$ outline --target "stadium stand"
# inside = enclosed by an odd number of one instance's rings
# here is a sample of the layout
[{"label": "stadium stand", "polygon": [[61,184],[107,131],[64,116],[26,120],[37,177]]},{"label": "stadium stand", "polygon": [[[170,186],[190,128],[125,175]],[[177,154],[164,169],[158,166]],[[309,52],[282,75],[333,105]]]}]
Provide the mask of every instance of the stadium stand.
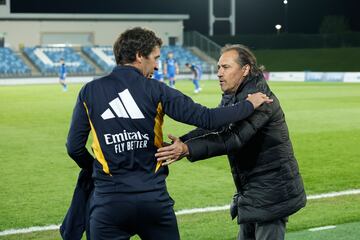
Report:
[{"label": "stadium stand", "polygon": [[[75,49],[70,47],[57,47],[53,46],[43,47],[39,46],[31,47],[25,47],[21,50],[24,55],[30,62],[25,63],[11,48],[0,48],[0,77],[10,77],[33,76],[39,74],[43,76],[57,76],[59,71],[60,59],[64,58],[67,69],[67,73],[71,75],[86,75],[105,74],[111,72],[115,65],[115,61],[112,46],[85,46],[81,47],[81,53],[75,51]],[[200,58],[194,53],[188,49],[180,46],[163,46],[161,49],[161,58],[164,62],[169,52],[173,52],[174,56],[178,62],[181,73],[189,73],[189,69],[185,67],[185,63],[197,64],[201,66],[205,73],[209,67],[208,63]]]},{"label": "stadium stand", "polygon": [[88,63],[77,53],[72,48],[68,47],[41,47],[37,46],[35,47],[26,47],[23,49],[24,53],[30,60],[39,70],[43,75],[57,75],[59,70],[60,60],[62,58],[64,59],[67,69],[67,73],[75,75],[86,75],[95,73],[95,68]]},{"label": "stadium stand", "polygon": [[109,72],[114,68],[115,64],[115,59],[113,54],[113,50],[111,46],[94,46],[92,47],[88,46],[84,46],[86,47],[82,47],[82,49],[83,53],[93,61],[105,72]]},{"label": "stadium stand", "polygon": [[188,70],[185,66],[185,63],[189,63],[201,65],[205,70],[206,66],[206,63],[204,62],[198,57],[193,54],[188,50],[180,46],[163,46],[161,49],[161,60],[165,61],[166,57],[169,52],[173,52],[174,56],[178,63],[180,72],[188,72]]},{"label": "stadium stand", "polygon": [[29,67],[24,63],[22,59],[15,54],[10,48],[5,47],[1,47],[0,50],[0,75],[5,76],[27,76],[31,75],[31,71]]},{"label": "stadium stand", "polygon": [[[113,50],[111,46],[87,46],[82,48],[83,53],[99,66],[103,71],[108,72],[112,70],[115,65],[115,60],[113,54]],[[187,62],[195,64],[199,64],[205,68],[206,63],[201,60],[200,58],[193,54],[188,50],[180,46],[163,46],[161,49],[161,59],[163,63],[167,56],[168,52],[174,52],[174,58],[178,61],[179,67],[181,72],[188,72],[188,69],[184,66]]]}]

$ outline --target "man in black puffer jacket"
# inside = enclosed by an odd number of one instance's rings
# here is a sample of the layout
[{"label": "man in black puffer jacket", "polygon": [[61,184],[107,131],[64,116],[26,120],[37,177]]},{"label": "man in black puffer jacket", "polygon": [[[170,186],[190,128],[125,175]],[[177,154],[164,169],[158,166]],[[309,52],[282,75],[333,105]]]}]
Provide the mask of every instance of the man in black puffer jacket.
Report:
[{"label": "man in black puffer jacket", "polygon": [[162,165],[167,165],[180,159],[185,156],[192,162],[216,156],[227,154],[230,163],[232,175],[238,192],[234,197],[236,204],[232,212],[233,218],[237,215],[238,222],[240,225],[239,240],[257,239],[266,240],[284,240],[286,223],[289,216],[305,206],[306,198],[303,183],[294,154],[283,112],[276,96],[272,93],[263,77],[262,72],[258,69],[255,57],[249,49],[241,45],[231,45],[223,48],[218,64],[218,74],[221,88],[224,94],[220,105],[227,106],[232,105],[244,99],[250,94],[261,91],[274,100],[272,104],[264,104],[246,119],[218,130],[208,131],[201,129],[196,129],[179,138],[169,136],[174,144],[159,149],[156,155],[159,161],[164,161]]}]

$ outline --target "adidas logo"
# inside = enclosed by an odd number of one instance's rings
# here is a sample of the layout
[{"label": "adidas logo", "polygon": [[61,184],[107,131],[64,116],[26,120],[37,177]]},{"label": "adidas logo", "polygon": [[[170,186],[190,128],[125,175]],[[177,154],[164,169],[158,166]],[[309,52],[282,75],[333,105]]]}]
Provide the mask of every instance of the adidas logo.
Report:
[{"label": "adidas logo", "polygon": [[[102,113],[101,116],[104,120],[115,118],[114,112],[118,118],[124,118],[139,119],[143,119],[145,118],[143,114],[140,110],[128,89],[125,90],[119,93],[119,97],[116,98],[109,102],[111,109],[109,108]],[[111,110],[112,108],[113,112]]]}]

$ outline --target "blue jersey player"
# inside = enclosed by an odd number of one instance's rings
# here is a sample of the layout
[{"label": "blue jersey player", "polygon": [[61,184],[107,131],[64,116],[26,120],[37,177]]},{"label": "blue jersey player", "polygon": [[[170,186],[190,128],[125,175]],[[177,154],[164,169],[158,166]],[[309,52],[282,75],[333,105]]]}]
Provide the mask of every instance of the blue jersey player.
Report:
[{"label": "blue jersey player", "polygon": [[155,69],[153,77],[157,80],[161,82],[165,82],[164,81],[163,69],[162,62],[159,58],[157,61],[157,67]]},{"label": "blue jersey player", "polygon": [[164,68],[164,72],[165,74],[169,80],[169,86],[173,88],[175,88],[175,75],[179,73],[179,68],[176,59],[174,59],[173,54],[172,52],[169,52],[167,58],[165,62]]},{"label": "blue jersey player", "polygon": [[67,85],[65,81],[66,79],[67,72],[64,60],[62,57],[60,60],[59,77],[59,82],[63,87],[63,91],[67,91]]},{"label": "blue jersey player", "polygon": [[187,63],[184,65],[189,68],[193,74],[193,78],[192,80],[195,87],[194,93],[199,93],[202,89],[200,87],[199,81],[200,81],[202,73],[201,67],[198,65]]}]

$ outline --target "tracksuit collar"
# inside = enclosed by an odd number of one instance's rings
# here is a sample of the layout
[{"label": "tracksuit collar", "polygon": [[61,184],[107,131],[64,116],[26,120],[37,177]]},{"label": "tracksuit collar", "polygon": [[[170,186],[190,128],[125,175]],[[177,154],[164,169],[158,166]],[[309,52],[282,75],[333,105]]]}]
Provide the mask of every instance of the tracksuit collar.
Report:
[{"label": "tracksuit collar", "polygon": [[142,72],[137,68],[133,66],[127,65],[117,65],[114,69],[113,71],[129,70],[133,70],[137,72],[138,73],[143,76]]}]

